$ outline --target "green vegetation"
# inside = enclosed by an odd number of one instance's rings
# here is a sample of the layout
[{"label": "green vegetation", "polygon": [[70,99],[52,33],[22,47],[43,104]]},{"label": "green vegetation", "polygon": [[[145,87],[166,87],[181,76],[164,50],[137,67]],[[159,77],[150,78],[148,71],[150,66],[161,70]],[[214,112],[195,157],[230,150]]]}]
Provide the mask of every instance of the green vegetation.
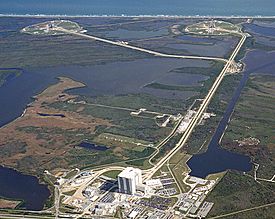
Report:
[{"label": "green vegetation", "polygon": [[[84,100],[88,103],[82,106],[85,108],[79,113],[85,115],[110,121],[112,124],[111,128],[102,126],[96,130],[96,137],[94,140],[98,141],[102,140],[100,134],[104,133],[104,134],[108,133],[115,136],[121,136],[122,140],[137,142],[139,142],[143,144],[148,142],[156,144],[171,132],[171,127],[166,127],[160,128],[153,117],[139,117],[130,115],[131,110],[127,110],[112,108],[111,107],[132,107],[136,110],[140,108],[145,108],[152,111],[170,113],[177,115],[180,112],[185,108],[184,104],[175,100],[168,100],[160,98],[154,98],[150,95],[141,94],[131,95],[111,96],[107,96],[91,98],[86,98],[82,97],[78,100]],[[77,111],[79,105],[65,102],[57,102],[50,105],[51,107],[68,111]],[[98,104],[110,106],[110,107],[105,107],[89,104]]]},{"label": "green vegetation", "polygon": [[53,20],[51,21],[47,21],[45,22],[32,25],[26,27],[21,30],[22,33],[37,35],[60,35],[64,34],[63,32],[53,29],[56,28],[63,28],[67,30],[77,32],[81,32],[83,29],[75,22],[74,22],[67,20]]},{"label": "green vegetation", "polygon": [[124,160],[125,161],[149,156],[154,150],[153,148],[146,148],[142,151],[140,152],[132,150],[125,148],[121,150],[116,150],[116,148],[113,148],[106,151],[93,151],[86,149],[72,149],[66,154],[65,159],[71,167],[78,167],[82,169],[90,166],[91,167],[113,163],[119,162]]},{"label": "green vegetation", "polygon": [[169,85],[157,83],[154,82],[154,83],[149,84],[144,87],[147,87],[157,89],[171,90],[186,91],[194,91],[195,89],[194,87],[188,86],[173,85]]},{"label": "green vegetation", "polygon": [[183,110],[187,108],[185,103],[182,101],[175,100],[171,99],[167,99],[158,97],[148,94],[138,93],[140,94],[115,95],[117,96],[109,95],[93,97],[85,97],[83,96],[78,98],[77,100],[81,101],[81,100],[85,101],[89,103],[107,105],[107,106],[122,107],[129,108],[137,110],[141,108],[144,108],[150,111],[153,111],[161,113],[172,114],[176,114],[180,111],[185,111]]},{"label": "green vegetation", "polygon": [[[230,32],[239,32],[240,30],[240,26],[227,22],[223,21],[211,20],[213,21],[205,21],[197,23],[194,24],[189,26],[186,28],[187,32],[194,34],[203,35],[228,35],[233,34]],[[211,26],[215,28],[211,31],[209,31],[209,27]]]},{"label": "green vegetation", "polygon": [[115,215],[113,216],[116,218],[123,219],[122,207],[119,206],[116,211]]},{"label": "green vegetation", "polygon": [[169,162],[171,170],[180,187],[183,192],[186,192],[191,188],[184,183],[183,184],[183,180],[185,176],[184,173],[188,173],[189,171],[189,169],[186,163],[191,156],[187,154],[179,152],[172,157]]},{"label": "green vegetation", "polygon": [[129,111],[107,108],[98,107],[96,106],[86,105],[84,110],[80,113],[87,115],[108,120],[112,122],[113,126],[105,129],[104,132],[110,133],[116,135],[120,135],[132,138],[150,142],[156,142],[164,136],[168,135],[170,128],[161,128],[156,124],[155,120],[147,118],[143,118],[131,116]]},{"label": "green vegetation", "polygon": [[63,193],[62,194],[70,196],[71,196],[78,190],[73,190],[71,191],[70,191]]},{"label": "green vegetation", "polygon": [[149,163],[148,159],[149,161],[150,156],[148,156],[144,158],[133,159],[129,161],[127,161],[123,164],[125,164],[125,166],[130,166],[128,165],[132,166],[137,167],[141,169],[148,169],[152,167],[153,166]]},{"label": "green vegetation", "polygon": [[159,149],[159,153],[158,153],[152,158],[152,162],[154,163],[158,161],[160,159],[167,153],[177,144],[181,137],[181,135],[177,134],[179,135],[176,135],[169,139],[170,140]]},{"label": "green vegetation", "polygon": [[[20,22],[14,19],[0,19],[0,26],[7,28],[1,30],[5,33],[1,40],[1,51],[0,55],[1,65],[2,68],[7,67],[38,68],[69,65],[87,65],[102,64],[115,61],[127,61],[141,58],[152,57],[148,55],[124,48],[105,44],[92,41],[78,37],[69,35],[60,35],[52,36],[42,35],[40,36],[20,33],[16,27],[18,26],[22,27],[22,22],[27,26],[30,21],[22,19]],[[40,19],[36,18],[38,23]]]},{"label": "green vegetation", "polygon": [[275,207],[273,204],[272,206],[268,206],[254,209],[247,209],[243,212],[239,212],[235,214],[233,214],[229,216],[224,216],[221,218],[228,219],[257,219],[261,218],[268,219],[274,219],[275,211]]},{"label": "green vegetation", "polygon": [[114,171],[109,171],[104,173],[104,176],[110,177],[111,178],[116,179],[118,175],[121,171],[113,170]]},{"label": "green vegetation", "polygon": [[[258,177],[269,178],[273,177],[275,166],[275,140],[274,138],[275,132],[274,128],[275,120],[274,116],[275,112],[275,77],[266,75],[262,76],[252,76],[248,82],[245,90],[242,92],[241,97],[236,107],[230,123],[222,142],[222,146],[227,149],[235,152],[249,155],[256,163],[260,164],[257,174]],[[249,145],[248,143],[241,146],[239,144],[236,140],[243,140],[251,137],[257,139],[261,142],[259,144]]]},{"label": "green vegetation", "polygon": [[214,117],[212,117],[204,122],[203,125],[197,126],[195,130],[191,135],[184,147],[188,154],[192,154],[201,153],[206,151],[211,138],[214,133],[228,103],[233,95],[234,91],[238,84],[241,77],[241,75],[227,75],[223,80],[221,84],[209,105],[207,112],[215,113],[217,115]]},{"label": "green vegetation", "polygon": [[3,158],[7,157],[11,157],[19,153],[25,153],[26,151],[26,147],[27,147],[26,143],[22,142],[18,142],[14,141],[15,142],[10,142],[10,143],[5,145],[1,145],[1,150],[0,157]]},{"label": "green vegetation", "polygon": [[[274,121],[275,98],[274,94],[275,76],[267,76],[253,75],[250,78],[236,106],[233,116],[223,138],[222,146],[228,150],[243,154],[246,154],[252,157],[253,161],[260,165],[257,171],[257,176],[266,179],[270,179],[274,173],[274,156],[275,152],[274,131],[273,125]],[[238,172],[229,171],[221,181],[215,188],[208,198],[208,201],[213,201],[215,204],[209,216],[214,216],[251,208],[274,202],[275,192],[274,184],[264,181],[255,182],[253,172],[245,175]],[[274,214],[274,207],[253,210],[224,217],[225,218],[272,218]],[[259,144],[249,144],[249,142],[240,146],[236,140],[242,140],[250,138],[251,137],[261,140]]]},{"label": "green vegetation", "polygon": [[73,169],[67,173],[66,174],[64,178],[67,179],[69,179],[76,175],[78,172],[76,169]]},{"label": "green vegetation", "polygon": [[[253,178],[238,172],[229,171],[223,178],[220,182],[214,189],[207,198],[207,201],[214,202],[215,204],[210,212],[209,217],[232,212],[248,208],[259,206],[265,204],[271,203],[275,201],[275,194],[274,185],[270,184],[264,184],[256,182]],[[266,213],[255,218],[269,218],[267,217],[263,217]],[[269,215],[270,218],[273,215]],[[245,216],[240,218],[246,218]],[[236,216],[232,218],[237,218]]]}]

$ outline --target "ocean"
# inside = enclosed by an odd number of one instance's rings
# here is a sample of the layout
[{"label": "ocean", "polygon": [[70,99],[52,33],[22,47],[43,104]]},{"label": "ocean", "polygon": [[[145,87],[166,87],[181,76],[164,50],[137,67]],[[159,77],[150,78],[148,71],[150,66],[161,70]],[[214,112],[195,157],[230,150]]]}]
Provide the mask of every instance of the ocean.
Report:
[{"label": "ocean", "polygon": [[0,14],[5,15],[56,15],[79,16],[123,16],[137,16],[150,15],[154,16],[158,15],[177,16],[259,16],[275,16],[275,0],[76,0],[13,0],[0,0]]}]

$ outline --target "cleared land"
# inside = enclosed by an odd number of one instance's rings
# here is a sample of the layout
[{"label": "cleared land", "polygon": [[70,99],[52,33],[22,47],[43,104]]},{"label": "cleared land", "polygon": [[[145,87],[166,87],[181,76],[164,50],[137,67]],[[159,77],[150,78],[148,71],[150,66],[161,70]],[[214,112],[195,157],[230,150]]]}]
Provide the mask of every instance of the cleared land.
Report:
[{"label": "cleared land", "polygon": [[209,21],[205,21],[194,24],[186,27],[185,31],[189,33],[203,35],[226,35],[234,33],[239,33],[241,28],[241,27],[228,22],[223,21],[211,20]]},{"label": "cleared land", "polygon": [[3,209],[13,209],[17,207],[15,206],[18,206],[21,202],[22,201],[9,200],[0,198],[0,208]]},{"label": "cleared land", "polygon": [[61,35],[65,33],[59,31],[53,30],[53,28],[60,27],[61,29],[61,27],[71,31],[78,32],[82,32],[84,31],[82,27],[80,27],[77,23],[67,20],[52,20],[54,21],[49,21],[33,25],[28,26],[22,29],[22,33],[37,35]]}]

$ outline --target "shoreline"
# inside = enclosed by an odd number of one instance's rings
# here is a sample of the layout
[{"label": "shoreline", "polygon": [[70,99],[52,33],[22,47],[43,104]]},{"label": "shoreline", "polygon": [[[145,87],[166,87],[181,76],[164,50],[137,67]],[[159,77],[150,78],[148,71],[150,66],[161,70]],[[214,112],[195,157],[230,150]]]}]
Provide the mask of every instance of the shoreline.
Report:
[{"label": "shoreline", "polygon": [[[52,188],[50,184],[44,179],[43,174],[34,174],[30,172],[25,172],[14,167],[7,165],[3,164],[0,164],[0,168],[7,169],[9,169],[16,172],[21,175],[25,177],[30,177],[35,179],[33,180],[37,180],[38,185],[41,186],[45,186],[47,189],[49,193],[49,194],[48,198],[45,201],[43,205],[43,209],[41,210],[47,209],[45,205],[46,205],[47,201],[51,199],[54,194],[52,191]],[[25,209],[20,209],[20,208],[25,202],[25,200],[20,198],[14,198],[5,196],[0,194],[0,199],[10,200],[12,201],[16,201],[20,202],[16,207],[16,208],[10,210],[27,210]],[[31,210],[34,211],[38,211],[36,210]],[[27,211],[29,211],[28,209]]]},{"label": "shoreline", "polygon": [[275,15],[268,15],[270,16],[262,15],[250,15],[252,16],[246,15],[127,15],[123,14],[119,15],[76,15],[56,14],[0,14],[0,17],[19,17],[48,18],[58,18],[56,17],[65,18],[125,18],[176,18],[217,18],[215,19],[221,18],[219,19],[228,18],[236,18],[251,19],[255,18],[262,19],[274,19]]}]

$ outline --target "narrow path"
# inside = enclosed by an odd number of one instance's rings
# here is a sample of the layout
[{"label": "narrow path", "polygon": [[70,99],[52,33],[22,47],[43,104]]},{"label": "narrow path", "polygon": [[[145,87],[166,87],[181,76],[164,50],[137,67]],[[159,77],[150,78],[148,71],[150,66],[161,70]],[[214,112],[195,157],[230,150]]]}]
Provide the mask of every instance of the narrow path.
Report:
[{"label": "narrow path", "polygon": [[275,205],[275,202],[272,203],[263,205],[255,207],[245,209],[233,212],[227,214],[223,214],[218,216],[210,217],[209,219],[223,218],[229,216],[235,215],[241,213],[250,211],[258,209],[267,207]]}]

